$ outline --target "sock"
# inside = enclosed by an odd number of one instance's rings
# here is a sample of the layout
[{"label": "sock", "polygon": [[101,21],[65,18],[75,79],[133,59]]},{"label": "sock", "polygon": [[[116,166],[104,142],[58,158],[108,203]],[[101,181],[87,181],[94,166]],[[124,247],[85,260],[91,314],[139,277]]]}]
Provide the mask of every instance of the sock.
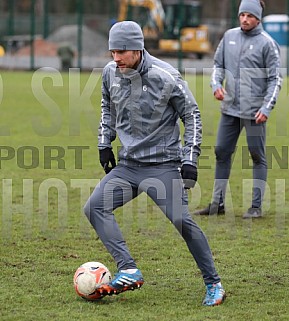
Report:
[{"label": "sock", "polygon": [[138,269],[127,269],[123,270],[120,270],[120,272],[131,274],[136,273]]}]

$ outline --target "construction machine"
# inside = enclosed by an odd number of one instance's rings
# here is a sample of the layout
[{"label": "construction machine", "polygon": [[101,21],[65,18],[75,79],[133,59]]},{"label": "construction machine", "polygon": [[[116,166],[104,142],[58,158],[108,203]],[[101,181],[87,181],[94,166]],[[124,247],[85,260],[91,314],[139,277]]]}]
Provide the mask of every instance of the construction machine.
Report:
[{"label": "construction machine", "polygon": [[147,49],[157,49],[160,36],[163,33],[164,29],[165,13],[162,4],[160,0],[120,0],[119,7],[118,21],[128,20],[132,20],[138,23],[142,28],[145,40],[145,45]]},{"label": "construction machine", "polygon": [[153,53],[164,55],[173,55],[181,52],[183,55],[194,54],[200,59],[205,55],[211,53],[211,46],[208,35],[208,26],[201,23],[201,13],[202,9],[200,1],[188,0],[120,0],[118,21],[129,20],[137,21],[142,28],[145,40],[145,47]]}]

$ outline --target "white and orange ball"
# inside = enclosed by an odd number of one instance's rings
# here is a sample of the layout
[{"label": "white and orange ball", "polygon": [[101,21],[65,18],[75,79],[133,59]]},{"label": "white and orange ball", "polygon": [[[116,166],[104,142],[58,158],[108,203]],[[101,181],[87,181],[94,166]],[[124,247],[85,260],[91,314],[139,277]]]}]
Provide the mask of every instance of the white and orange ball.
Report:
[{"label": "white and orange ball", "polygon": [[86,262],[79,267],[76,271],[73,278],[75,291],[81,297],[88,300],[96,300],[101,299],[101,296],[97,290],[100,286],[104,284],[108,284],[111,280],[111,274],[107,267],[99,262]]}]

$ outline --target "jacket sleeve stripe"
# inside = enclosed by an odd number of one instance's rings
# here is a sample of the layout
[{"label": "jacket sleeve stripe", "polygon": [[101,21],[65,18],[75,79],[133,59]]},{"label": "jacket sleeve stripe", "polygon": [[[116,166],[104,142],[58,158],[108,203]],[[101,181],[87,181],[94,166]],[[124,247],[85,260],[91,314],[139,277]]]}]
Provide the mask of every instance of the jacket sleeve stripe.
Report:
[{"label": "jacket sleeve stripe", "polygon": [[[271,98],[266,106],[267,109],[271,109],[274,105],[277,99],[282,82],[282,76],[281,78],[280,73],[277,69],[276,71],[276,84],[273,91]],[[279,51],[274,41],[266,32],[262,32],[262,35],[268,39],[271,43],[274,48],[274,50],[275,56],[277,61],[280,61],[280,56]]]},{"label": "jacket sleeve stripe", "polygon": [[175,79],[171,73],[170,73],[166,70],[156,65],[152,64],[152,67],[162,71],[168,75],[173,79],[171,80],[175,80]]}]

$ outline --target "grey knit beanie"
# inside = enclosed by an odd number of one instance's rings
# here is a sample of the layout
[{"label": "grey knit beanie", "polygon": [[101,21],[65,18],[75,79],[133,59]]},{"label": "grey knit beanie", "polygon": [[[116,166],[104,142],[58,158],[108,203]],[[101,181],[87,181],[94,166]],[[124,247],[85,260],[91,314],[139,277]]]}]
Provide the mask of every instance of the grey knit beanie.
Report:
[{"label": "grey knit beanie", "polygon": [[142,30],[140,26],[136,22],[130,21],[123,21],[114,24],[110,30],[109,35],[109,50],[144,50],[144,38]]},{"label": "grey knit beanie", "polygon": [[238,17],[241,13],[245,12],[249,13],[253,15],[259,20],[263,19],[262,18],[262,12],[263,10],[259,0],[242,0],[239,8]]}]

